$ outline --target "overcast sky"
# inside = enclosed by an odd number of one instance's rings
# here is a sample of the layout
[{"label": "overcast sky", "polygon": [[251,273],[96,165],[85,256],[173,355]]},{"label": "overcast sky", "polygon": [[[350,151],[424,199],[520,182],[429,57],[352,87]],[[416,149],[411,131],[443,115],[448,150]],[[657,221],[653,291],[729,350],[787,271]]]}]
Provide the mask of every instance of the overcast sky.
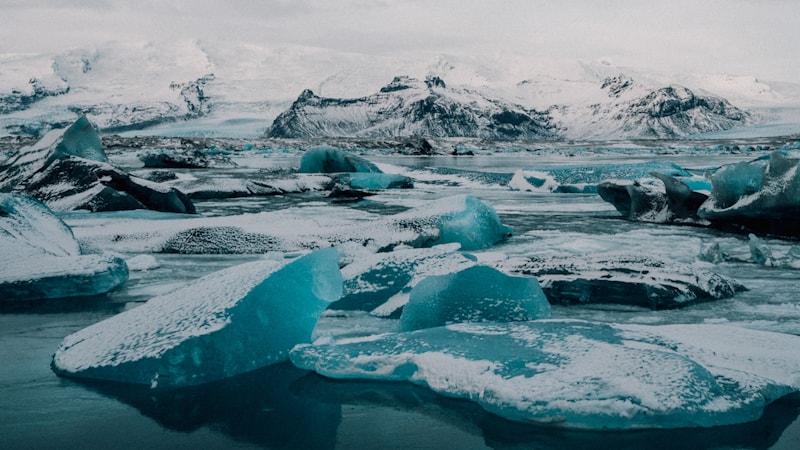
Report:
[{"label": "overcast sky", "polygon": [[445,53],[466,54],[509,53],[540,58],[595,60],[608,57],[614,64],[662,72],[692,72],[725,73],[800,82],[800,0],[573,0],[551,1],[512,0],[498,1],[454,0],[347,0],[325,1],[293,0],[136,0],[0,0],[0,53],[53,52],[123,40],[160,41],[184,38],[251,42],[263,45],[299,44],[374,55]]}]

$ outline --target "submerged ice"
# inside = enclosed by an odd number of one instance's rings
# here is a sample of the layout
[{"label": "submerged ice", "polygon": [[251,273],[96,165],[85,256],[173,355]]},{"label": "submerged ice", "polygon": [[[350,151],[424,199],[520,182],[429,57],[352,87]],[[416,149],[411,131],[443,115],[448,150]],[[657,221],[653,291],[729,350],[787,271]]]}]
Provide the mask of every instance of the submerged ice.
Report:
[{"label": "submerged ice", "polygon": [[92,325],[65,338],[53,357],[52,368],[59,375],[80,378],[108,380],[167,388],[196,385],[233,376],[286,360],[290,349],[296,344],[310,341],[311,334],[319,316],[329,303],[341,296],[342,282],[336,249],[328,248],[291,260],[263,260],[236,266],[208,275],[172,293],[151,299],[141,306]]},{"label": "submerged ice", "polygon": [[656,326],[608,324],[571,320],[539,320],[513,323],[458,324],[409,332],[391,333],[295,347],[290,354],[291,361],[298,366],[331,378],[413,382],[448,396],[469,399],[491,412],[511,420],[570,428],[619,429],[706,427],[741,423],[756,420],[770,402],[800,389],[800,357],[794,349],[800,344],[800,337],[714,325],[682,325]]}]

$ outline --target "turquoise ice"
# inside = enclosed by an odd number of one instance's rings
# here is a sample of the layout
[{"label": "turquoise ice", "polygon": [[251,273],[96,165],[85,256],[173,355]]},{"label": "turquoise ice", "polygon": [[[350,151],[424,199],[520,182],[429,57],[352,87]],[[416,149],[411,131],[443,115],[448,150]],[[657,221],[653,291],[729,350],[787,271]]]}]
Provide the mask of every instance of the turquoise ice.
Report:
[{"label": "turquoise ice", "polygon": [[476,265],[451,274],[427,277],[414,287],[400,317],[401,330],[408,331],[465,322],[510,322],[549,318],[551,314],[550,305],[536,279],[529,277],[518,277],[507,275],[491,267]]},{"label": "turquoise ice", "polygon": [[63,376],[149,385],[154,388],[170,388],[202,384],[258,369],[287,359],[289,350],[296,344],[310,341],[311,333],[322,311],[341,295],[342,282],[336,249],[328,248],[291,260],[263,260],[232,267],[206,276],[172,293],[151,299],[143,305],[95,324],[66,337],[53,357],[52,369]]},{"label": "turquoise ice", "polygon": [[345,339],[317,345],[300,345],[291,350],[290,359],[297,366],[331,378],[412,382],[446,396],[472,400],[488,411],[511,420],[568,428],[603,430],[624,429],[707,427],[757,421],[767,404],[800,388],[800,336],[708,324],[654,326],[613,324],[571,320],[538,320],[527,322],[458,324],[415,331]]}]

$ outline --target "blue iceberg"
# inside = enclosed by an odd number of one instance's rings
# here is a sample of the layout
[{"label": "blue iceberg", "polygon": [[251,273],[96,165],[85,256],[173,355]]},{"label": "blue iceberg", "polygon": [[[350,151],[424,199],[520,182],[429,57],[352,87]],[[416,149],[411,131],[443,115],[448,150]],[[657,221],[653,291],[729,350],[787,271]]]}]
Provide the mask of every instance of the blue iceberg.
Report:
[{"label": "blue iceberg", "polygon": [[307,150],[301,159],[299,172],[304,173],[333,173],[352,172],[381,173],[380,169],[372,163],[365,159],[351,153],[331,147],[321,147]]},{"label": "blue iceberg", "polygon": [[711,177],[712,188],[711,197],[699,208],[698,215],[716,226],[793,237],[800,237],[800,175],[797,170],[800,159],[783,152],[772,152],[768,158],[724,166],[715,172]]},{"label": "blue iceberg", "polygon": [[511,420],[569,428],[602,430],[627,429],[708,427],[757,421],[768,403],[800,390],[800,354],[795,350],[800,343],[798,336],[707,324],[655,326],[610,324],[571,320],[539,320],[527,322],[458,324],[415,331],[346,339],[317,345],[299,345],[289,354],[293,364],[331,378],[411,382],[447,396],[472,400],[490,412]]},{"label": "blue iceberg", "polygon": [[447,274],[473,266],[475,262],[458,252],[459,244],[446,244],[423,249],[400,249],[389,252],[362,255],[341,269],[344,280],[344,293],[341,299],[331,304],[330,309],[374,311],[376,315],[389,316],[394,314],[407,303],[411,290],[424,279],[430,276]]},{"label": "blue iceberg", "polygon": [[127,264],[120,258],[104,255],[82,255],[79,246],[70,229],[43,204],[32,198],[15,194],[0,194],[0,282],[0,300],[5,301],[50,299],[103,294],[121,286],[128,278]]},{"label": "blue iceberg", "polygon": [[373,173],[354,172],[340,174],[336,179],[336,181],[352,189],[373,190],[396,189],[409,189],[414,187],[413,179],[399,174]]},{"label": "blue iceberg", "polygon": [[400,325],[403,332],[465,322],[517,322],[549,318],[551,314],[550,305],[536,279],[528,277],[516,277],[507,275],[491,267],[476,265],[449,275],[430,276],[424,279],[411,290],[409,301],[404,307],[400,320]]},{"label": "blue iceberg", "polygon": [[511,236],[512,232],[511,228],[502,224],[496,212],[492,206],[471,195],[463,195],[440,199],[424,207],[408,211],[392,216],[390,220],[393,227],[408,228],[430,231],[421,233],[419,237],[426,240],[422,245],[413,245],[426,247],[448,243],[459,243],[464,251],[475,250],[487,248]]},{"label": "blue iceberg", "polygon": [[203,384],[250,371],[286,360],[290,349],[296,344],[310,341],[312,331],[320,315],[330,302],[340,297],[342,288],[337,251],[329,247],[289,261],[263,260],[237,266],[208,275],[175,292],[151,299],[143,305],[93,325],[66,337],[53,357],[52,368],[58,375],[147,385],[159,389]]}]

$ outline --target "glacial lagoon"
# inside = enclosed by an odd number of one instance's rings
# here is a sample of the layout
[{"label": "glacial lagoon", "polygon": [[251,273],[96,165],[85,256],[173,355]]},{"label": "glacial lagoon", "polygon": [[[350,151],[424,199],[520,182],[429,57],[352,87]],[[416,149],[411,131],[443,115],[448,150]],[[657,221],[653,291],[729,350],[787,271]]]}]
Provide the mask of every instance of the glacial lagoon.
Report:
[{"label": "glacial lagoon", "polygon": [[[51,357],[66,336],[123,311],[134,309],[150,298],[169,293],[202,276],[242,263],[260,260],[262,255],[151,254],[146,247],[125,246],[125,233],[136,220],[181,220],[169,214],[60,213],[83,247],[106,246],[127,259],[147,253],[155,260],[132,270],[126,286],[105,296],[1,305],[0,324],[0,434],[9,447],[49,448],[176,447],[229,448],[612,448],[793,448],[800,440],[800,402],[795,398],[780,399],[768,407],[757,422],[710,428],[628,431],[570,431],[503,420],[468,401],[436,394],[427,389],[408,383],[334,380],[282,363],[202,386],[155,392],[145,387],[59,378],[50,370]],[[702,267],[736,279],[749,289],[730,298],[704,302],[678,309],[656,310],[624,305],[552,305],[552,317],[632,325],[709,324],[800,335],[800,300],[796,291],[798,269],[789,264],[767,267],[752,260],[748,237],[697,227],[650,224],[623,220],[615,209],[595,194],[562,194],[510,190],[505,183],[521,168],[657,161],[672,161],[684,168],[699,169],[748,160],[756,156],[721,152],[702,155],[556,152],[537,154],[420,157],[364,155],[384,171],[412,177],[414,189],[386,190],[358,201],[332,199],[319,192],[195,201],[199,213],[210,218],[290,209],[297,216],[326,218],[319,223],[358,223],[364,219],[391,215],[456,194],[470,194],[494,206],[503,224],[513,227],[513,236],[492,247],[470,251],[480,262],[529,255],[576,257],[626,251]],[[323,314],[314,332],[315,339],[367,336],[392,331],[393,322],[361,311],[330,311]],[[244,153],[233,156],[238,168],[186,170],[194,177],[242,179],[299,167],[299,155]],[[717,244],[728,257],[716,264],[697,258],[707,244]],[[790,255],[795,241],[766,238],[765,243],[776,256]],[[127,170],[139,169],[126,154],[111,154]]]}]

